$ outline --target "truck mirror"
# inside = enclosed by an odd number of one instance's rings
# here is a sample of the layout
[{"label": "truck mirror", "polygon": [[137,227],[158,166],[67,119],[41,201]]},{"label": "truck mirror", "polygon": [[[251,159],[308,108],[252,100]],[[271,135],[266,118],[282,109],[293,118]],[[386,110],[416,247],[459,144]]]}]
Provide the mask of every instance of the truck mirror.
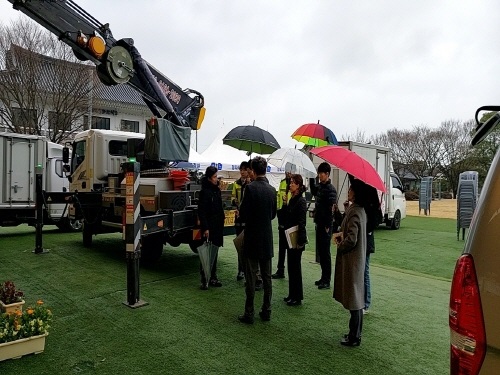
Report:
[{"label": "truck mirror", "polygon": [[65,146],[64,148],[63,146],[63,162],[64,164],[68,164],[69,162],[69,148]]}]

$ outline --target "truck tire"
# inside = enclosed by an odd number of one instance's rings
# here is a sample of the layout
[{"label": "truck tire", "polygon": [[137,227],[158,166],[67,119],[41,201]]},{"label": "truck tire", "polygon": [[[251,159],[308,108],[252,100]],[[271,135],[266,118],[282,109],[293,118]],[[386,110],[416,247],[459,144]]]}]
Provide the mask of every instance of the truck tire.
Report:
[{"label": "truck tire", "polygon": [[82,230],[82,228],[83,224],[81,220],[72,220],[68,218],[66,218],[61,221],[63,222],[58,222],[56,225],[61,231],[66,232],[77,232]]},{"label": "truck tire", "polygon": [[396,230],[400,228],[401,218],[401,214],[399,210],[397,210],[394,215],[393,219],[391,221],[391,229]]},{"label": "truck tire", "polygon": [[191,250],[195,253],[198,253],[198,248],[203,242],[203,240],[197,240],[189,242],[189,246]]},{"label": "truck tire", "polygon": [[150,236],[145,236],[141,238],[141,257],[144,261],[149,262],[153,262],[159,260],[162,254],[163,250],[163,236],[159,235],[148,235]]},{"label": "truck tire", "polygon": [[84,221],[82,229],[82,234],[83,246],[88,248],[92,246],[93,226],[90,224]]}]

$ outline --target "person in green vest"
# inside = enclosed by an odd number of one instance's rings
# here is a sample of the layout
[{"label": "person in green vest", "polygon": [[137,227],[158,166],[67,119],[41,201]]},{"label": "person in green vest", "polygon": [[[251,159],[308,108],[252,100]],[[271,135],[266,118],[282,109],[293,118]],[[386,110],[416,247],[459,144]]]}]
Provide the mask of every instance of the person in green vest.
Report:
[{"label": "person in green vest", "polygon": [[285,278],[285,264],[287,245],[283,220],[283,214],[288,203],[291,197],[291,194],[289,190],[290,185],[291,173],[291,168],[287,165],[285,172],[285,179],[281,180],[277,193],[277,212],[278,222],[279,242],[279,246],[277,270],[272,276],[273,279],[281,279]]},{"label": "person in green vest", "polygon": [[[232,197],[232,204],[238,211],[242,200],[245,187],[250,181],[248,174],[249,163],[246,161],[242,161],[239,168],[240,174],[240,178],[233,183],[231,199]],[[238,253],[238,267],[237,280],[239,281],[244,278],[244,265],[242,259]],[[236,237],[242,232],[244,228],[244,224],[238,215],[235,220],[235,225]]]}]

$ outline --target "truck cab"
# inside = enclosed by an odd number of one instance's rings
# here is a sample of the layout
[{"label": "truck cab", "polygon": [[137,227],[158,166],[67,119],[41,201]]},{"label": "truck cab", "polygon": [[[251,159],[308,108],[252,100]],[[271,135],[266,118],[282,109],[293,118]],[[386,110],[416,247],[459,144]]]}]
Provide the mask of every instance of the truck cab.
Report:
[{"label": "truck cab", "polygon": [[128,139],[133,139],[144,140],[144,134],[129,132],[92,129],[80,133],[74,138],[71,162],[71,174],[70,191],[86,192],[95,191],[104,191],[108,186],[108,176],[113,175],[117,175],[121,173],[121,164],[127,161],[127,145]]},{"label": "truck cab", "polygon": [[392,161],[391,164],[390,181],[389,183],[387,212],[384,215],[384,220],[385,224],[393,229],[399,229],[402,218],[403,220],[406,216],[406,200],[404,192],[404,188],[402,183],[398,176],[392,170]]},{"label": "truck cab", "polygon": [[[392,164],[392,153],[389,148],[382,146],[349,141],[340,141],[338,146],[346,148],[356,153],[370,163],[378,173],[386,189],[385,193],[379,192],[381,206],[381,210],[383,215],[380,219],[380,223],[384,223],[392,229],[399,229],[401,224],[401,220],[406,217],[406,201],[404,193],[404,189],[400,179],[394,172]],[[330,177],[331,181],[337,192],[337,200],[340,211],[344,207],[341,203],[347,201],[348,181],[349,181],[347,173],[331,164],[332,169]],[[316,167],[324,160],[315,155],[311,155],[313,163]]]}]

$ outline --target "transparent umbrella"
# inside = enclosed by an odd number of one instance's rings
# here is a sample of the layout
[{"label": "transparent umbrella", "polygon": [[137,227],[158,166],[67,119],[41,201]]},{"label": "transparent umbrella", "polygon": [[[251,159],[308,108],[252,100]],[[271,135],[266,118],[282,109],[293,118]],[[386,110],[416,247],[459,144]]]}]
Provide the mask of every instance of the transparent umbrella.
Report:
[{"label": "transparent umbrella", "polygon": [[300,150],[292,148],[281,148],[272,153],[267,159],[268,163],[292,172],[293,173],[300,174],[307,178],[311,178],[316,176],[316,170],[313,163],[305,153]]}]

